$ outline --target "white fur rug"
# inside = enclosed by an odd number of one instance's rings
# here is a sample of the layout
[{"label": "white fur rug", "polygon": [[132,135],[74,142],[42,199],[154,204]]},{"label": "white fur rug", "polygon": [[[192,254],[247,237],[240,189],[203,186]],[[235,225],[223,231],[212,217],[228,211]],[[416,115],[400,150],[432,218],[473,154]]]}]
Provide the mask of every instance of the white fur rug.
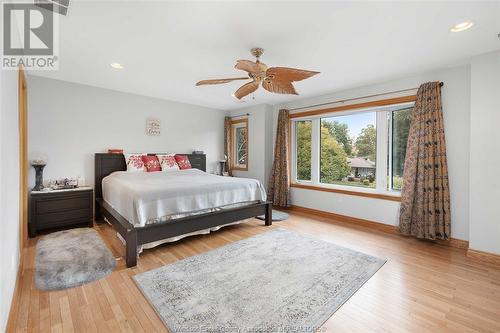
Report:
[{"label": "white fur rug", "polygon": [[90,228],[79,228],[52,233],[42,237],[38,241],[36,248],[35,275],[35,282],[38,289],[47,290],[64,289],[80,285],[97,280],[111,273],[116,264],[112,254],[105,245],[96,231]]}]

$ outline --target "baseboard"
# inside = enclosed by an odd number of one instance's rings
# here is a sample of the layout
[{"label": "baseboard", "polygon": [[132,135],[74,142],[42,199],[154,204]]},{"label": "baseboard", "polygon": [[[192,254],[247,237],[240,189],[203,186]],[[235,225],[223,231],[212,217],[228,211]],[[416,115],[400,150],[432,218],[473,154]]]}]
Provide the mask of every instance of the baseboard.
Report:
[{"label": "baseboard", "polygon": [[399,234],[399,229],[398,227],[385,224],[363,219],[348,216],[320,210],[304,207],[294,205],[290,207],[289,206],[288,210],[295,212],[313,215],[334,220],[340,222],[344,222],[370,228],[387,233],[395,234]]},{"label": "baseboard", "polygon": [[467,255],[468,257],[483,261],[492,264],[500,266],[500,255],[492,253],[476,250],[469,248],[467,251]]},{"label": "baseboard", "polygon": [[[336,221],[343,222],[365,227],[379,231],[387,233],[400,235],[399,227],[385,224],[369,220],[357,218],[349,216],[324,211],[300,206],[293,205],[287,209],[293,212],[314,215],[320,217],[331,219]],[[432,241],[437,244],[451,247],[460,249],[467,250],[469,246],[469,242],[468,241],[452,238],[449,240],[440,240]]]},{"label": "baseboard", "polygon": [[18,306],[19,299],[18,294],[20,286],[20,282],[22,271],[22,263],[20,262],[18,266],[18,271],[16,277],[15,287],[14,290],[12,297],[9,313],[8,320],[7,318],[6,332],[14,332],[15,328],[13,327],[14,323],[15,322],[14,317],[17,313],[16,309]]},{"label": "baseboard", "polygon": [[435,242],[438,244],[448,246],[455,248],[466,250],[469,249],[469,241],[459,239],[451,238],[448,240],[436,240]]}]

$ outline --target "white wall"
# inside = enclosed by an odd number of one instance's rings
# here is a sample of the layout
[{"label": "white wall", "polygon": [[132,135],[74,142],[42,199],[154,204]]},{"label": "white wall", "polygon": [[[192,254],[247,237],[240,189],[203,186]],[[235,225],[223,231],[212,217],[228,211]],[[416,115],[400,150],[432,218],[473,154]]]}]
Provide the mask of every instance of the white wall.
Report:
[{"label": "white wall", "polygon": [[[316,97],[296,100],[297,101],[276,106],[273,119],[273,138],[275,135],[278,109],[299,107],[328,102],[341,99],[352,98],[403,89],[417,87],[422,83],[430,81],[444,81],[442,90],[444,121],[446,137],[450,186],[452,223],[451,234],[453,238],[469,240],[469,137],[470,97],[470,66],[463,66],[433,72],[397,80],[390,81]],[[391,201],[310,190],[292,188],[291,193],[292,204],[378,222],[391,225],[398,225],[399,203]],[[388,98],[393,96],[384,96]]]},{"label": "white wall", "polygon": [[234,176],[239,177],[251,178],[258,179],[267,189],[267,185],[272,162],[272,139],[271,135],[272,115],[272,107],[264,104],[242,109],[234,110],[226,114],[229,116],[239,115],[249,113],[248,120],[249,134],[248,138],[249,142],[249,163],[247,171],[236,170],[233,172]]},{"label": "white wall", "polygon": [[473,58],[471,62],[471,106],[470,129],[470,247],[473,249],[500,254],[500,178],[498,170],[500,163],[500,52],[495,52]]},{"label": "white wall", "polygon": [[0,236],[0,332],[4,332],[7,322],[9,313],[19,265],[20,254],[19,249],[19,147],[18,114],[18,70],[1,70],[0,75],[0,154],[1,158],[0,169],[0,223],[1,227]]},{"label": "white wall", "polygon": [[[223,121],[225,112],[218,110],[125,93],[45,78],[29,76],[29,157],[36,153],[45,153],[48,157],[48,163],[44,171],[44,179],[50,179],[83,176],[88,184],[93,185],[94,179],[94,152],[106,152],[108,148],[121,148],[129,152],[161,152],[190,153],[195,148],[203,150],[207,155],[207,172],[217,171],[218,162],[223,156]],[[157,118],[161,120],[161,136],[147,136],[144,131],[147,117]],[[34,170],[30,171],[30,183],[33,184]]]}]

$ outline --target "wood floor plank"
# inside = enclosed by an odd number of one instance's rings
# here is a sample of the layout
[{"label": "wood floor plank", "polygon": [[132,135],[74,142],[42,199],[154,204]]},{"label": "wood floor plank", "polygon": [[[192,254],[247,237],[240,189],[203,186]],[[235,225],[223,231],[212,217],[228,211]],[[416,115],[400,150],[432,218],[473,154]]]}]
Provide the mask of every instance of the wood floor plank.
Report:
[{"label": "wood floor plank", "polygon": [[63,296],[63,297],[59,298],[59,302],[62,322],[62,328],[63,332],[67,332],[70,333],[75,332],[75,323],[77,328],[79,328],[77,321],[76,323],[76,318],[72,318],[71,311],[69,303],[69,299],[67,295]]},{"label": "wood floor plank", "polygon": [[[265,232],[279,228],[285,228],[375,256],[386,259],[387,263],[341,307],[323,324],[322,332],[485,332],[500,332],[500,267],[483,263],[466,257],[464,250],[445,247],[428,242],[372,230],[365,227],[292,212],[287,220],[266,228],[261,220],[254,220],[249,223],[226,227],[210,234],[186,238],[177,242],[141,252],[137,268],[126,268],[124,260],[117,260],[117,266],[111,275],[98,281],[68,290],[47,292],[38,290],[33,281],[36,239],[29,241],[24,259],[19,286],[15,296],[13,314],[14,322],[9,324],[9,331],[54,332],[168,332],[161,320],[132,279],[134,275]],[[116,233],[107,223],[94,226],[114,255],[119,258],[125,254],[123,243],[116,237]]]},{"label": "wood floor plank", "polygon": [[[39,332],[45,333],[51,331],[50,324],[50,308],[49,293],[45,291],[39,291],[39,322],[33,321],[32,324],[39,328]],[[32,286],[35,287],[37,286]]]},{"label": "wood floor plank", "polygon": [[107,332],[107,327],[106,322],[104,319],[103,314],[100,307],[100,304],[95,295],[94,290],[91,284],[87,284],[82,287],[83,291],[86,297],[88,304],[86,306],[90,311],[91,318],[94,323],[97,332]]},{"label": "wood floor plank", "polygon": [[64,292],[60,291],[54,291],[49,293],[50,313],[51,332],[62,332],[62,322],[61,311],[59,301],[60,295]]}]

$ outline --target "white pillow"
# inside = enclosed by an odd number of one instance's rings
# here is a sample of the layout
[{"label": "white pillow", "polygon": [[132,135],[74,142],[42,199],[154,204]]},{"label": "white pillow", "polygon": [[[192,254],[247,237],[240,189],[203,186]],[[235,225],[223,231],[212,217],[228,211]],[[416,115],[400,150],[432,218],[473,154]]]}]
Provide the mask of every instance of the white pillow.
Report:
[{"label": "white pillow", "polygon": [[161,167],[162,171],[166,172],[171,171],[180,170],[180,169],[175,159],[175,154],[161,154],[156,156],[158,157]]},{"label": "white pillow", "polygon": [[141,157],[148,154],[138,153],[134,153],[132,154],[124,154],[126,162],[127,168],[127,172],[144,172],[146,171],[146,167]]}]

